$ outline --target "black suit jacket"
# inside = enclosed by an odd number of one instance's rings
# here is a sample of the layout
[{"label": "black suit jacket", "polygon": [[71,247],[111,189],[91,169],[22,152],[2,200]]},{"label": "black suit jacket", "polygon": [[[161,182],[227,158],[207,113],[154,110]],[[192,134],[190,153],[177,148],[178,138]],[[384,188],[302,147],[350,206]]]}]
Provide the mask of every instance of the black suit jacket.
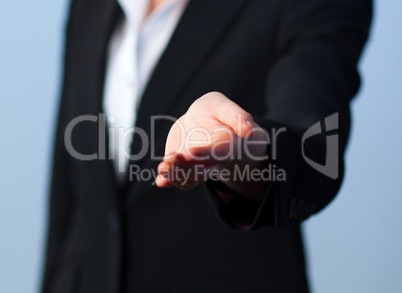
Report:
[{"label": "black suit jacket", "polygon": [[[148,182],[131,181],[122,189],[117,184],[111,162],[102,158],[90,161],[79,161],[66,151],[64,136],[68,122],[81,115],[97,115],[102,112],[102,98],[108,39],[122,13],[114,0],[73,0],[67,28],[64,81],[55,146],[51,194],[48,242],[43,287],[43,293],[185,292],[308,292],[299,223],[328,204],[338,191],[343,173],[335,181],[316,171],[304,161],[301,155],[301,138],[306,129],[331,114],[339,112],[339,151],[342,158],[349,131],[349,102],[360,87],[356,64],[367,37],[371,14],[371,0],[191,0],[143,95],[138,114],[137,126],[149,133],[151,115],[163,114],[180,117],[195,99],[210,91],[220,91],[253,115],[258,123],[267,129],[286,127],[287,131],[278,138],[278,157],[275,164],[287,172],[287,182],[276,182],[256,209],[250,230],[240,230],[232,223],[228,206],[205,184],[187,193],[174,189],[159,189]],[[106,140],[98,122],[81,122],[73,131],[72,142],[75,149],[84,154],[99,153],[99,144]],[[159,121],[154,132],[155,153],[161,155],[171,122]],[[325,136],[318,136],[305,146],[307,154],[316,160],[325,157]],[[156,168],[158,163],[149,154],[134,163],[144,168]],[[140,139],[134,139],[133,153],[140,149]],[[244,200],[244,209],[253,205]]]}]

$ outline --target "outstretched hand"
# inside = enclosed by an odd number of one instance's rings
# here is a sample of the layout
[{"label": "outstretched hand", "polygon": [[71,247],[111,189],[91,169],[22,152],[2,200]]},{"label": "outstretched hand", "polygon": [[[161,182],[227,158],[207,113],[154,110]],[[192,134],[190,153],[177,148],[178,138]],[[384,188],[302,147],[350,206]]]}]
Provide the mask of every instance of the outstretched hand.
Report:
[{"label": "outstretched hand", "polygon": [[261,183],[245,182],[234,182],[231,173],[235,166],[241,168],[248,164],[252,166],[261,166],[267,152],[267,144],[264,132],[253,120],[252,116],[238,105],[219,92],[211,92],[198,99],[189,107],[188,111],[175,122],[169,132],[166,143],[164,160],[158,166],[158,176],[156,181],[157,187],[176,187],[183,190],[189,190],[210,178],[219,179],[238,193],[246,195],[250,192],[250,186],[261,190]]}]

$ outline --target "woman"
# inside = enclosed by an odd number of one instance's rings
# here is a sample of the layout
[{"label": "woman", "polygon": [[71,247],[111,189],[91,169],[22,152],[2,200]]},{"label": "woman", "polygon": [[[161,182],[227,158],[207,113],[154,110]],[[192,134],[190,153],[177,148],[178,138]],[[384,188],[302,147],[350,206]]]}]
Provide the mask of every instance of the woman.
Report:
[{"label": "woman", "polygon": [[[360,85],[356,65],[367,36],[371,15],[371,2],[343,0],[237,0],[143,1],[73,0],[67,30],[64,84],[56,139],[51,196],[49,235],[43,292],[308,292],[299,222],[324,208],[336,194],[342,179],[342,158],[349,132],[349,103]],[[325,131],[336,131],[335,135],[327,137],[318,122],[325,120]]]}]

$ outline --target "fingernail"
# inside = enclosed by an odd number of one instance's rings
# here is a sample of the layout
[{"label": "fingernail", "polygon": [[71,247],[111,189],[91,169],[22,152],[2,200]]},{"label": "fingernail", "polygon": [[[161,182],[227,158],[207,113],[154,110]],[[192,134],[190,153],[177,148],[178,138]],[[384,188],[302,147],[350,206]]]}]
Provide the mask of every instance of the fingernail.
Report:
[{"label": "fingernail", "polygon": [[247,119],[246,124],[252,128],[247,132],[246,137],[252,137],[254,134],[254,125],[249,119],[248,121]]},{"label": "fingernail", "polygon": [[164,175],[160,174],[159,174],[156,179],[156,181],[161,182],[166,181],[167,180],[167,176],[165,177]]},{"label": "fingernail", "polygon": [[179,160],[178,156],[174,156],[172,157],[167,160],[164,161],[167,162],[169,164],[176,164],[176,165],[180,162],[180,158]]},{"label": "fingernail", "polygon": [[166,165],[166,163],[163,169],[162,166],[164,165],[160,164],[157,169],[157,171],[159,174],[164,172],[166,172],[164,173],[169,172],[170,169],[170,165]]}]

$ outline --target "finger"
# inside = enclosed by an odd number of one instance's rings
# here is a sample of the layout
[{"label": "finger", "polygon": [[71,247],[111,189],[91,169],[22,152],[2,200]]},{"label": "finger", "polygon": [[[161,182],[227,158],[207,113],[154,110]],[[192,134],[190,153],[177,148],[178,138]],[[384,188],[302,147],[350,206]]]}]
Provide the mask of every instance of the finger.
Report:
[{"label": "finger", "polygon": [[252,115],[247,112],[234,102],[229,99],[221,94],[219,94],[223,97],[216,101],[216,103],[213,108],[214,114],[215,117],[224,124],[232,128],[235,133],[239,136],[243,138],[252,136],[253,134],[254,123]]},{"label": "finger", "polygon": [[159,174],[157,178],[156,183],[158,187],[176,187],[182,190],[189,190],[193,188],[199,184],[204,181],[202,177],[197,175],[202,173],[203,165],[197,164],[193,161],[186,161],[181,155],[177,155],[174,159],[170,159],[169,161],[163,161],[159,164],[158,169]]},{"label": "finger", "polygon": [[204,147],[193,147],[187,152],[189,153],[185,156],[189,158],[188,162],[194,165],[201,165],[205,167],[209,167],[215,165],[225,165],[232,161],[232,160],[236,158],[236,151],[235,147],[227,147],[224,143],[220,143],[212,146]]},{"label": "finger", "polygon": [[156,185],[161,188],[166,188],[175,186],[168,180],[168,175],[172,167],[171,166],[171,162],[172,164],[175,160],[175,157],[170,157],[170,159],[165,161],[163,161],[158,165],[157,169],[158,175],[155,181]]},{"label": "finger", "polygon": [[174,185],[168,181],[166,177],[164,175],[160,174],[159,174],[156,179],[155,182],[158,187],[163,188],[167,188],[174,187]]}]

